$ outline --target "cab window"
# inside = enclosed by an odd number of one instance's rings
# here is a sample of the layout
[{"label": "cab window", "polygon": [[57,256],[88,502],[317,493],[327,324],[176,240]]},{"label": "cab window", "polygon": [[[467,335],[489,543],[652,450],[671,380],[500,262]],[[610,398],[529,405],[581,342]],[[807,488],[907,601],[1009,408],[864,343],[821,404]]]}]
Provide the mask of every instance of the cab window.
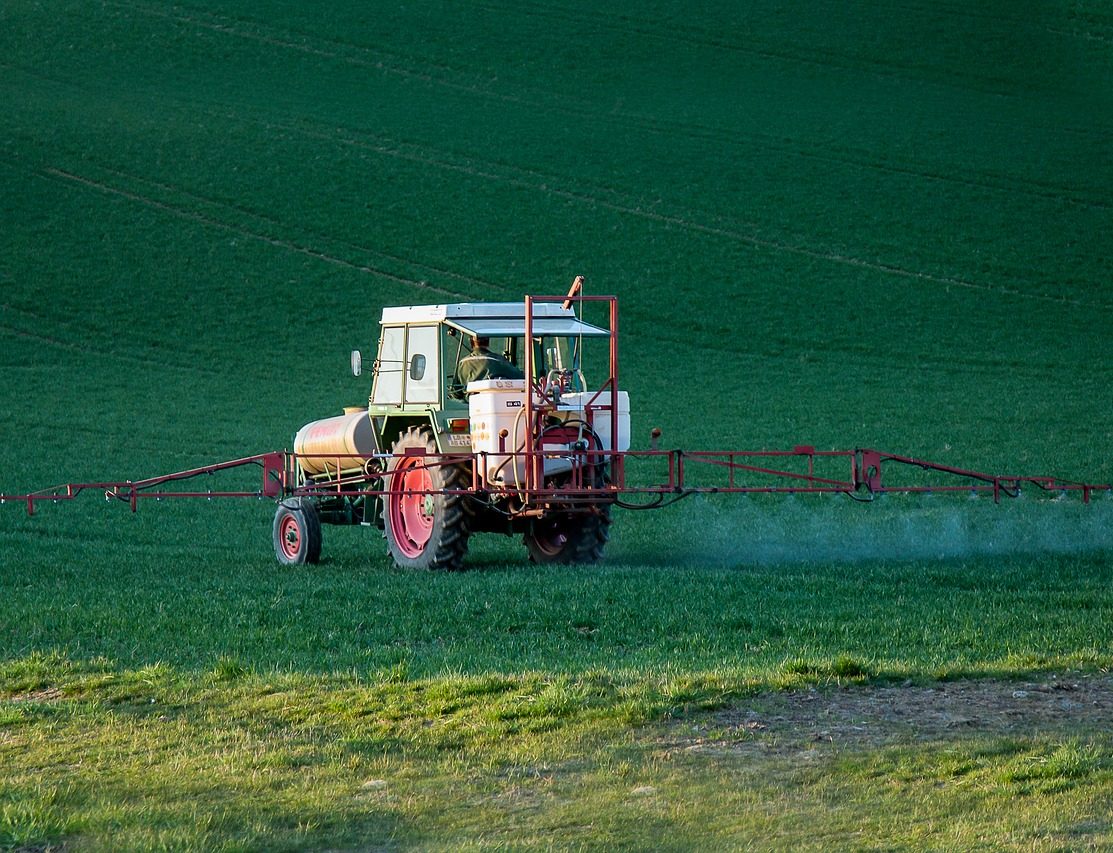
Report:
[{"label": "cab window", "polygon": [[405,372],[404,352],[405,332],[404,327],[385,327],[382,332],[382,337],[380,341],[379,354],[374,367],[374,381],[371,401],[376,404],[399,405],[402,400],[403,377]]},{"label": "cab window", "polygon": [[405,396],[407,403],[438,403],[439,381],[439,338],[437,326],[415,326],[408,329],[406,353],[406,385]]}]

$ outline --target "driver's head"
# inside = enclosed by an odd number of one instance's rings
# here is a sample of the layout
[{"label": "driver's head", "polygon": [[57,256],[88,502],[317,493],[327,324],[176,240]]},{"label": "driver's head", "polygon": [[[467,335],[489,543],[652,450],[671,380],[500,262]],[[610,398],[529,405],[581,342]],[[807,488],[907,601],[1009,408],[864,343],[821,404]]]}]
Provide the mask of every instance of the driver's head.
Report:
[{"label": "driver's head", "polygon": [[475,336],[473,338],[473,349],[487,349],[491,340],[487,337]]}]

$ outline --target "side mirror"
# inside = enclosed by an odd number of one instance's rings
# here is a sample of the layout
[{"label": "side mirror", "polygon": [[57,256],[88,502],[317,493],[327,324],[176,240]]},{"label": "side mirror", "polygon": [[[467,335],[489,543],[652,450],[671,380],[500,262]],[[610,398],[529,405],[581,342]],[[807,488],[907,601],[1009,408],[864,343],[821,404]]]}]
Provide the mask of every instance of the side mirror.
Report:
[{"label": "side mirror", "polygon": [[362,372],[362,358],[360,350],[353,350],[351,353],[351,368],[353,376],[359,377]]}]

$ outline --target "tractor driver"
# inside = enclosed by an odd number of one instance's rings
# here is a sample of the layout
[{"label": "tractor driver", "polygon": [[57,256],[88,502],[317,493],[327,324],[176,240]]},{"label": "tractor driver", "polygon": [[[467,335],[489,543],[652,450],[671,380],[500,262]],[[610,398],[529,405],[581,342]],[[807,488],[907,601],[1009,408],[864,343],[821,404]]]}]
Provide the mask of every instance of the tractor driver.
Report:
[{"label": "tractor driver", "polygon": [[524,379],[524,372],[505,358],[490,351],[489,346],[490,341],[488,337],[472,336],[472,348],[470,353],[459,361],[457,368],[457,381],[462,388],[466,388],[468,383],[472,381],[491,379]]}]

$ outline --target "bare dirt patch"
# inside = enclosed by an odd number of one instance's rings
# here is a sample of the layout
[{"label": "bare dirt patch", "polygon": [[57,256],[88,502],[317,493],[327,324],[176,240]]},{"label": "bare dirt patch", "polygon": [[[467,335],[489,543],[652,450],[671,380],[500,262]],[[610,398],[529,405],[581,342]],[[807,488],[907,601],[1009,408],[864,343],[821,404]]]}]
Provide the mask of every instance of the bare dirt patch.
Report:
[{"label": "bare dirt patch", "polygon": [[63,698],[63,691],[58,688],[47,688],[40,690],[31,692],[16,694],[8,697],[6,701],[17,703],[33,703],[50,702]]},{"label": "bare dirt patch", "polygon": [[1066,735],[1113,730],[1113,674],[1064,673],[1022,681],[985,680],[944,682],[930,685],[819,687],[805,690],[761,694],[729,710],[719,712],[672,744],[693,752],[748,751],[767,753],[798,750],[809,744],[825,743],[864,747],[923,741],[951,740],[967,735],[1011,736]]}]

